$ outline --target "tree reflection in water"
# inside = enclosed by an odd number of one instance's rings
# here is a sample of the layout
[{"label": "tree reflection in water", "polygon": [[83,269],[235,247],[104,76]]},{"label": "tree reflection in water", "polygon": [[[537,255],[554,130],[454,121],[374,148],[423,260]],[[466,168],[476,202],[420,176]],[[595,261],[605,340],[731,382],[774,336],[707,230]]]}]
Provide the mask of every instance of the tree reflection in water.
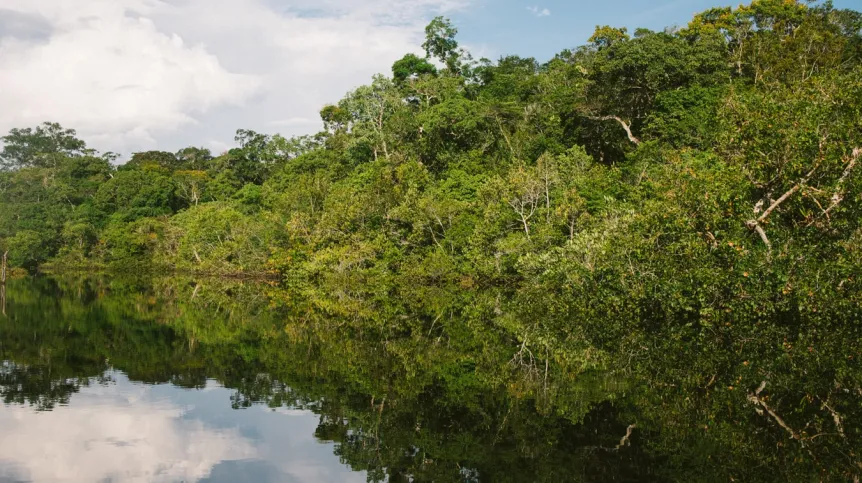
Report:
[{"label": "tree reflection in water", "polygon": [[[729,338],[725,347],[706,348],[695,340],[669,338],[664,331],[637,333],[640,352],[616,353],[595,350],[594,355],[556,352],[508,337],[506,319],[543,313],[515,293],[409,286],[381,297],[368,288],[302,286],[287,288],[249,282],[174,278],[167,279],[42,278],[9,281],[8,315],[0,319],[0,392],[5,404],[26,405],[40,411],[60,410],[84,386],[110,383],[111,368],[124,372],[133,381],[202,390],[212,378],[232,391],[231,406],[238,410],[256,405],[312,411],[320,417],[314,437],[333,444],[342,463],[376,481],[720,481],[831,480],[852,479],[860,472],[859,377],[852,352],[859,343],[840,334],[817,334],[818,347],[799,353],[790,351],[781,337],[788,327],[772,326],[743,343]],[[764,347],[777,341],[786,357],[773,358]]]}]

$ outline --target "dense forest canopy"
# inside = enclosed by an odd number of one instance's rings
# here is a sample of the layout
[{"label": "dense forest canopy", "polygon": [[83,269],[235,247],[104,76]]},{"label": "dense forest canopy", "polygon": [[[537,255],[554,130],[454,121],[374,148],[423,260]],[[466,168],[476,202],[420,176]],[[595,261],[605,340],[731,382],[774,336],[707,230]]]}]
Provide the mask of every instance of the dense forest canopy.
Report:
[{"label": "dense forest canopy", "polygon": [[[859,415],[862,396],[862,158],[862,14],[823,3],[759,0],[743,7],[712,9],[696,15],[686,27],[658,32],[599,26],[584,46],[563,51],[548,62],[514,56],[476,60],[458,44],[456,27],[441,17],[427,26],[424,58],[411,53],[394,63],[391,77],[382,75],[321,110],[324,132],[291,139],[244,130],[237,131],[238,147],[219,155],[198,148],[138,153],[118,167],[115,155],[94,152],[70,130],[53,123],[9,132],[0,155],[0,246],[15,267],[176,269],[204,273],[267,273],[296,284],[311,281],[339,287],[344,297],[360,297],[376,310],[411,287],[410,296],[422,297],[421,287],[457,287],[459,291],[496,293],[474,308],[473,323],[490,325],[525,374],[539,374],[550,366],[565,374],[622,366],[662,380],[680,394],[711,394],[692,418],[707,421],[731,406],[760,422],[772,436],[798,448],[778,461],[838,454],[828,470],[838,475],[859,474],[862,425],[847,414]],[[432,317],[408,321],[394,317],[373,322],[386,334],[434,332],[444,323]],[[764,435],[736,435],[755,446]]]},{"label": "dense forest canopy", "polygon": [[[458,44],[456,27],[439,17],[426,27],[425,58],[409,53],[393,65],[392,78],[381,75],[321,111],[325,132],[291,139],[244,130],[236,131],[238,147],[220,155],[193,146],[174,153],[155,151],[138,153],[118,167],[115,153],[100,154],[57,123],[9,131],[0,154],[0,245],[9,250],[13,265],[32,269],[47,262],[57,265],[113,265],[134,262],[212,272],[311,270],[374,266],[387,271],[430,265],[445,257],[460,274],[485,279],[522,277],[524,262],[575,252],[580,259],[613,264],[590,247],[612,239],[622,254],[646,250],[645,241],[662,234],[650,256],[667,255],[669,246],[701,252],[693,265],[725,263],[728,242],[772,267],[802,255],[803,261],[851,253],[858,248],[858,163],[860,142],[860,13],[821,4],[769,0],[735,8],[715,8],[697,15],[687,26],[658,32],[599,26],[586,45],[562,52],[544,65],[531,58],[475,59]],[[650,263],[640,255],[633,266]]]}]

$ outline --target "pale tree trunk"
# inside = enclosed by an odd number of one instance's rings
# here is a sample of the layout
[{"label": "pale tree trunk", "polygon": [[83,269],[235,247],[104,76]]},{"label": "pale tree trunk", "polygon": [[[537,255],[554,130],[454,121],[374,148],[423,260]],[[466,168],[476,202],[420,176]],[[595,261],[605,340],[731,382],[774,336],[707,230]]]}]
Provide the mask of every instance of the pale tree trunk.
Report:
[{"label": "pale tree trunk", "polygon": [[494,116],[499,129],[504,139],[509,150],[511,155],[514,157],[515,154],[512,146],[508,136],[505,132],[505,131],[499,119],[499,117],[495,116]]},{"label": "pale tree trunk", "polygon": [[508,203],[519,217],[526,235],[528,239],[531,239],[529,224],[529,221],[535,213],[539,200],[538,196],[530,196],[526,199],[520,199],[510,200]]},{"label": "pale tree trunk", "polygon": [[7,265],[7,261],[8,251],[5,251],[2,257],[2,267],[0,267],[0,309],[2,309],[2,315],[6,317],[6,287]]},{"label": "pale tree trunk", "polygon": [[377,130],[381,141],[384,155],[388,161],[389,157],[388,148],[385,138],[385,134],[383,129],[384,125],[383,119],[385,111],[385,100],[381,99],[380,108],[377,123]]},{"label": "pale tree trunk", "polygon": [[2,266],[0,266],[0,283],[4,283],[5,284],[7,276],[7,265],[8,251],[5,251],[2,257]]},{"label": "pale tree trunk", "polygon": [[838,181],[832,197],[830,206],[824,211],[824,215],[828,217],[829,213],[843,201],[844,197],[844,183],[850,175],[855,167],[859,158],[862,157],[862,148],[855,148],[852,152],[850,159],[846,167]]},{"label": "pale tree trunk", "polygon": [[771,204],[757,219],[753,219],[745,222],[746,227],[758,234],[767,247],[769,255],[771,254],[772,246],[762,226],[772,212],[804,186],[815,172],[819,166],[819,161],[807,175],[778,199]]},{"label": "pale tree trunk", "polygon": [[590,119],[601,121],[613,120],[617,122],[622,126],[626,133],[629,140],[636,145],[640,145],[641,141],[636,137],[633,134],[631,130],[630,123],[628,123],[621,118],[612,114],[607,116],[586,116]]},{"label": "pale tree trunk", "polygon": [[[758,234],[763,241],[771,253],[772,246],[763,227],[763,225],[771,214],[783,203],[795,194],[804,188],[809,180],[818,168],[820,164],[819,159],[812,169],[803,178],[776,200],[757,218],[745,222],[746,227]],[[829,214],[844,200],[844,184],[847,179],[852,173],[860,157],[862,157],[862,148],[855,148],[852,152],[850,157],[847,161],[847,165],[836,183],[833,195],[831,198],[831,203],[826,209],[822,209],[823,215],[829,218]],[[755,215],[764,203],[761,201],[755,206]],[[813,220],[807,225],[810,226],[817,220]]]}]

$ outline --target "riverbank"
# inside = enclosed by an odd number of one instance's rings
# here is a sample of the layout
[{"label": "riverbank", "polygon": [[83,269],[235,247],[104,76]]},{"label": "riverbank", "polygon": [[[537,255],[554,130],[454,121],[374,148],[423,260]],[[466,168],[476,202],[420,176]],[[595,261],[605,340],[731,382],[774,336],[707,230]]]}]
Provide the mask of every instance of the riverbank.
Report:
[{"label": "riverbank", "polygon": [[[183,276],[210,278],[218,278],[228,280],[253,280],[275,282],[282,280],[282,275],[274,271],[222,271],[185,269],[147,263],[89,264],[74,264],[52,263],[48,262],[37,267],[36,273],[58,276],[71,275],[102,275],[121,277],[135,276],[158,277]],[[28,276],[27,271],[22,269],[15,269],[23,276]]]}]

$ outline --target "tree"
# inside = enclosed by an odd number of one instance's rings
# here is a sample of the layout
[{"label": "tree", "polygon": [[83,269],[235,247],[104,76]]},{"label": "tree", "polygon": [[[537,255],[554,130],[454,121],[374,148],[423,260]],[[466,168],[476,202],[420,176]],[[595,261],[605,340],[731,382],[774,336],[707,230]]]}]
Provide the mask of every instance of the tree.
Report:
[{"label": "tree", "polygon": [[96,244],[98,240],[98,230],[93,224],[85,222],[78,222],[70,221],[63,226],[62,237],[63,249],[76,254],[83,260],[90,256],[90,251]]},{"label": "tree", "polygon": [[350,115],[347,111],[336,105],[327,105],[320,111],[320,115],[326,130],[332,133],[336,133],[345,129],[349,126]]},{"label": "tree", "polygon": [[532,167],[517,166],[512,168],[505,178],[499,178],[491,181],[485,189],[489,191],[489,197],[499,197],[500,201],[505,204],[517,220],[518,229],[523,231],[527,239],[531,239],[531,223],[545,199],[545,187],[541,178],[536,169]]},{"label": "tree", "polygon": [[469,54],[459,47],[456,37],[458,30],[452,24],[450,20],[439,15],[431,21],[425,30],[426,34],[426,38],[422,46],[426,53],[427,57],[436,59],[440,62],[445,65],[449,72],[455,75],[465,74],[469,66],[465,64],[471,60]]},{"label": "tree", "polygon": [[73,156],[92,155],[96,153],[92,150],[86,148],[86,143],[76,137],[77,133],[72,129],[64,129],[60,124],[47,122],[35,128],[13,129],[6,136],[0,137],[4,144],[3,149],[0,153],[0,169],[18,169],[28,167],[57,167],[63,158]]},{"label": "tree", "polygon": [[236,178],[237,183],[241,185],[246,183],[261,184],[266,180],[275,168],[302,150],[302,142],[289,141],[279,135],[272,136],[259,133],[252,130],[240,129],[236,132],[235,140],[241,147],[229,150],[227,155],[221,156],[214,161],[215,169],[219,172],[228,169]]},{"label": "tree", "polygon": [[56,241],[53,238],[50,233],[40,232],[32,230],[21,230],[7,240],[7,249],[9,253],[9,263],[14,267],[22,267],[28,269],[33,269],[53,255]]},{"label": "tree", "polygon": [[180,170],[173,173],[172,178],[177,188],[177,193],[179,197],[186,201],[187,205],[197,206],[201,201],[206,190],[207,184],[210,180],[206,171],[196,170]]},{"label": "tree", "polygon": [[179,165],[177,169],[193,171],[203,171],[209,168],[209,165],[213,158],[211,151],[209,149],[193,147],[188,147],[182,149],[176,153],[175,157],[177,158]]},{"label": "tree", "polygon": [[627,28],[615,28],[608,26],[596,26],[594,33],[587,41],[599,49],[608,48],[618,43],[630,40]]},{"label": "tree", "polygon": [[391,80],[379,75],[374,77],[372,85],[361,87],[350,93],[340,102],[338,107],[347,114],[350,121],[350,128],[356,143],[363,143],[369,145],[375,159],[381,154],[388,159],[390,155],[387,139],[388,134],[385,128],[386,121],[401,104],[400,96]]},{"label": "tree", "polygon": [[[790,229],[784,237],[792,238],[813,228],[827,229],[835,223],[855,225],[854,209],[846,206],[848,188],[858,174],[862,145],[862,124],[858,115],[858,100],[862,94],[861,70],[844,75],[817,76],[791,87],[780,87],[764,91],[741,89],[731,94],[721,110],[719,118],[726,123],[720,145],[721,152],[741,171],[745,173],[753,185],[750,217],[746,221],[746,226],[761,239],[768,251],[773,248],[775,238],[766,234],[770,230]],[[824,235],[818,230],[811,233],[817,238]]]},{"label": "tree", "polygon": [[[612,29],[605,27],[598,29],[591,39],[592,48],[583,54],[582,69],[587,79],[576,113],[582,120],[583,140],[591,149],[591,153],[602,159],[617,160],[632,146],[641,144],[640,132],[659,95],[692,86],[711,86],[728,81],[725,55],[721,48],[716,48],[713,38],[708,37],[691,40],[663,32],[640,31],[634,39],[628,37],[624,29]],[[607,142],[606,146],[590,146],[603,136],[607,126],[613,124],[618,126],[614,139],[628,139],[625,144]]]},{"label": "tree", "polygon": [[171,214],[178,209],[179,205],[176,193],[176,187],[167,170],[153,165],[143,165],[141,169],[127,169],[118,171],[115,176],[100,186],[93,199],[94,205],[104,213],[109,214],[115,213],[127,221],[132,221],[140,218]]},{"label": "tree", "polygon": [[427,58],[421,58],[412,53],[406,55],[401,59],[395,62],[392,67],[393,77],[396,83],[403,83],[408,79],[414,77],[419,77],[425,75],[437,75],[437,68],[429,62]]},{"label": "tree", "polygon": [[180,162],[174,153],[159,151],[149,151],[145,152],[134,153],[131,159],[123,167],[129,169],[141,168],[149,166],[153,166],[162,168],[173,171],[179,167]]}]

